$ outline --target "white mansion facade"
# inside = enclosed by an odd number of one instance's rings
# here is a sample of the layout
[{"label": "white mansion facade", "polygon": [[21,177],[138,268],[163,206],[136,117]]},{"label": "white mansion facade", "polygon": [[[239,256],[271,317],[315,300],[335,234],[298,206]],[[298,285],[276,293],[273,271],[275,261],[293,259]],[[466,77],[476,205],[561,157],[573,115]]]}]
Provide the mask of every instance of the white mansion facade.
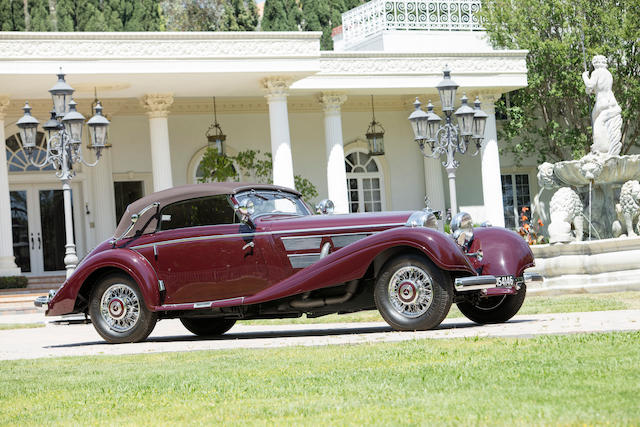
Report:
[{"label": "white mansion facade", "polygon": [[[130,201],[159,189],[195,182],[198,165],[207,145],[205,133],[213,120],[212,97],[216,97],[218,121],[227,136],[224,150],[231,155],[250,148],[273,154],[273,183],[292,187],[294,174],[300,174],[314,182],[322,198],[333,199],[338,212],[382,210],[413,210],[423,208],[426,194],[435,208],[442,209],[449,205],[446,173],[438,160],[425,159],[416,145],[408,119],[417,95],[424,104],[430,99],[439,110],[436,86],[446,65],[460,87],[457,96],[480,97],[483,110],[489,114],[484,147],[477,157],[461,156],[457,177],[458,206],[480,220],[502,226],[521,203],[516,194],[535,192],[528,184],[536,174],[508,167],[509,159],[500,159],[493,104],[502,94],[527,85],[526,51],[492,50],[478,25],[435,24],[407,29],[389,22],[374,9],[382,2],[375,0],[345,14],[343,32],[335,34],[335,51],[320,51],[320,33],[289,32],[203,33],[0,33],[0,247],[0,275],[26,274],[39,275],[64,270],[64,225],[61,184],[50,167],[39,169],[29,164],[19,142],[17,125],[26,99],[33,108],[32,114],[42,123],[48,119],[51,102],[48,92],[61,68],[74,90],[79,109],[88,118],[96,92],[111,123],[108,140],[112,145],[95,168],[79,167],[72,182],[74,227],[79,257],[112,234],[119,216]],[[385,128],[385,155],[370,157],[364,134],[371,119],[371,94],[374,100],[376,118]],[[475,4],[479,1],[452,0],[448,3]]]}]

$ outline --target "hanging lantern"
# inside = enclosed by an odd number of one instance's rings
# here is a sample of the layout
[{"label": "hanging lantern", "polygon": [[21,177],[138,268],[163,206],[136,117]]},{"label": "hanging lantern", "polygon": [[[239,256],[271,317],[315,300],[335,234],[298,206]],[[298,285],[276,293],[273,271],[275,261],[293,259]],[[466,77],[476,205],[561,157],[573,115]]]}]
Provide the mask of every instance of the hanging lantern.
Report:
[{"label": "hanging lantern", "polygon": [[224,155],[224,143],[226,139],[226,135],[222,131],[221,127],[217,121],[217,117],[216,102],[215,97],[213,97],[214,117],[214,123],[210,125],[205,135],[206,135],[208,142],[208,146],[211,148],[215,148],[220,155]]},{"label": "hanging lantern", "polygon": [[369,147],[369,154],[372,156],[379,156],[385,154],[384,145],[384,135],[385,131],[383,127],[380,123],[375,120],[375,113],[373,101],[373,95],[371,95],[372,115],[372,121],[369,125],[366,135]]},{"label": "hanging lantern", "polygon": [[31,108],[27,102],[25,102],[25,106],[23,107],[24,115],[18,120],[16,124],[20,130],[20,134],[23,147],[30,154],[36,145],[37,128],[39,121],[30,114]]}]

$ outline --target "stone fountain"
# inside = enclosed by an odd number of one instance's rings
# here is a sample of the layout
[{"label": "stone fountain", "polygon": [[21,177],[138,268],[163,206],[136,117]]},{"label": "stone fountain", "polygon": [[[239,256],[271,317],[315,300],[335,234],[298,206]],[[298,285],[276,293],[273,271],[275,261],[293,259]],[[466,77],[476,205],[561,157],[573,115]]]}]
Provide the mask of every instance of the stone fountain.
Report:
[{"label": "stone fountain", "polygon": [[612,91],[613,78],[607,67],[607,59],[600,55],[593,57],[594,71],[590,75],[585,71],[582,76],[588,93],[595,93],[596,99],[592,114],[593,132],[593,142],[590,153],[578,160],[562,161],[554,164],[546,162],[538,167],[538,181],[542,189],[554,191],[549,206],[549,220],[548,232],[550,243],[567,243],[573,241],[581,241],[587,236],[589,240],[623,236],[635,236],[640,233],[638,221],[640,193],[640,155],[620,155],[621,145],[621,110]]},{"label": "stone fountain", "polygon": [[[607,67],[607,59],[599,54],[592,59],[594,69],[590,76],[586,70],[582,75],[588,94],[595,93],[596,99],[592,114],[593,142],[590,153],[578,160],[544,163],[538,167],[538,181],[542,190],[536,197],[537,215],[549,224],[547,230],[550,244],[532,247],[537,266],[532,270],[545,276],[545,283],[538,288],[530,289],[532,293],[550,294],[572,292],[607,292],[623,290],[640,290],[640,232],[640,155],[621,155],[621,110],[612,91],[613,78]],[[554,192],[548,204],[541,195],[545,192]]]}]

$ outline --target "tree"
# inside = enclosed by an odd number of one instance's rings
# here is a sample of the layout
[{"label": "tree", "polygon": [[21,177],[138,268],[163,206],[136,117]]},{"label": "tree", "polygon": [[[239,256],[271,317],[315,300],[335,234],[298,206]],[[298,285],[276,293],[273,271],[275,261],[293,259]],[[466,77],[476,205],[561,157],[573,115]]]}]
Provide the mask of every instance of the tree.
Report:
[{"label": "tree", "polygon": [[28,5],[28,12],[30,19],[30,24],[29,31],[38,31],[36,32],[52,31],[52,26],[51,17],[50,17],[48,0],[29,0]]},{"label": "tree", "polygon": [[224,7],[224,11],[220,21],[219,28],[222,31],[255,31],[258,24],[259,19],[254,0],[226,0]]},{"label": "tree", "polygon": [[162,3],[162,9],[168,31],[215,31],[219,28],[222,17],[225,10],[223,0],[164,0]]},{"label": "tree", "polygon": [[23,0],[0,0],[0,31],[25,31],[25,24],[23,4]]},{"label": "tree", "polygon": [[626,154],[634,146],[640,146],[640,130],[637,119],[640,115],[640,12],[637,0],[490,0],[483,3],[481,14],[491,42],[496,48],[527,49],[528,86],[510,94],[508,103],[502,100],[496,104],[497,111],[506,113],[508,119],[500,134],[506,145],[506,150],[513,153],[517,162],[526,156],[536,155],[539,162],[581,157],[589,151],[592,140],[591,133],[590,110],[594,102],[586,93],[581,75],[595,54],[608,56],[610,70],[614,77],[614,92],[623,111],[622,154]]},{"label": "tree", "polygon": [[299,31],[302,20],[302,13],[296,1],[297,0],[265,0],[264,11],[261,27],[262,31]]},{"label": "tree", "polygon": [[[205,152],[200,164],[199,169],[203,174],[199,179],[200,182],[222,182],[230,180],[239,181],[241,177],[253,182],[264,183],[271,183],[273,167],[271,153],[267,153],[261,154],[260,150],[247,150],[240,152],[235,156],[231,156],[219,154],[216,148],[209,147]],[[309,201],[317,197],[318,193],[316,188],[311,181],[299,175],[295,175],[294,179],[296,188],[302,195],[303,199]]]}]

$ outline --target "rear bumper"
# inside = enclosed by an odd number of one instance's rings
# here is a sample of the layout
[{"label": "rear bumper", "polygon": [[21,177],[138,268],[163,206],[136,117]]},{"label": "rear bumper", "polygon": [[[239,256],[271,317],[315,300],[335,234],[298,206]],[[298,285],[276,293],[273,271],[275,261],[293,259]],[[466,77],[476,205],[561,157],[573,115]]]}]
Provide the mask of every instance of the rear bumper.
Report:
[{"label": "rear bumper", "polygon": [[516,279],[514,282],[514,286],[506,287],[498,285],[498,281],[496,276],[490,275],[472,276],[456,278],[454,284],[455,290],[458,292],[463,292],[499,288],[501,289],[514,288],[519,291],[522,283],[528,286],[534,283],[540,283],[544,281],[543,276],[537,273],[524,273],[521,280]]},{"label": "rear bumper", "polygon": [[47,296],[40,296],[35,299],[34,301],[34,305],[39,308],[48,309],[48,305],[52,298],[55,296],[56,292],[55,290],[50,290]]}]

